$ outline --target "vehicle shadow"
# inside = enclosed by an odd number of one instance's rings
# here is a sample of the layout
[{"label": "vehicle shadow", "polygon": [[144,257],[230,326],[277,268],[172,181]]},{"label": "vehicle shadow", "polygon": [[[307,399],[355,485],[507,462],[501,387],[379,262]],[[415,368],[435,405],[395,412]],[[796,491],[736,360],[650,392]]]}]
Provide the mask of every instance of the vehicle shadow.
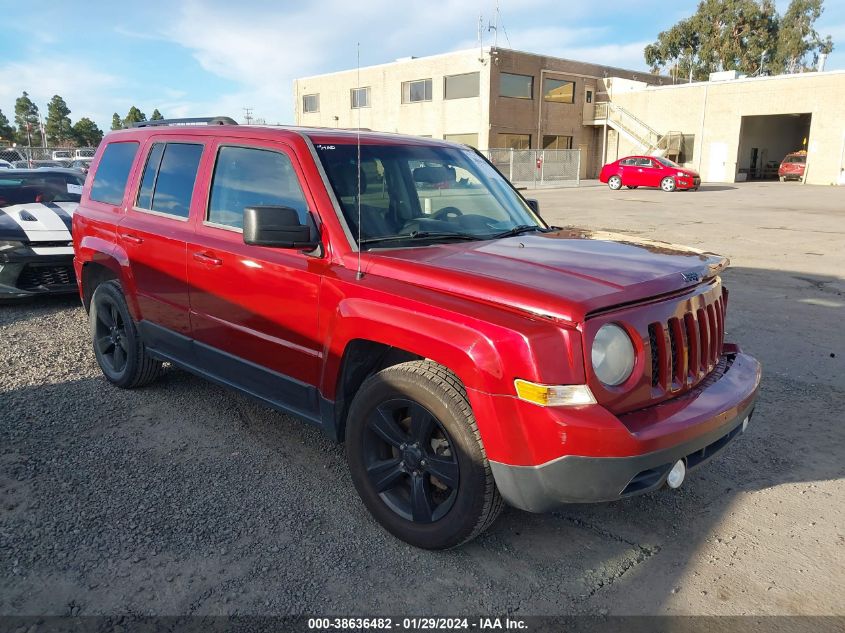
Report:
[{"label": "vehicle shadow", "polygon": [[708,184],[704,183],[699,187],[698,192],[709,192],[726,191],[735,190],[738,188],[734,186],[715,184]]},{"label": "vehicle shadow", "polygon": [[[278,413],[248,398],[173,368],[144,390],[119,390],[86,369],[79,378],[0,391],[0,501],[4,509],[0,525],[6,540],[0,557],[0,614],[281,614],[285,613],[390,614],[660,614],[685,610],[697,613],[835,613],[841,568],[834,553],[836,498],[841,498],[845,445],[843,365],[845,341],[836,334],[841,310],[830,306],[843,299],[824,290],[841,281],[778,271],[734,269],[725,278],[731,285],[727,335],[763,361],[765,382],[749,431],[676,491],[663,491],[610,504],[569,506],[545,516],[507,509],[493,528],[473,542],[446,552],[420,551],[391,537],[370,518],[349,479],[342,446],[331,443],[317,428]],[[783,324],[804,323],[799,334]],[[819,295],[829,303],[806,302]],[[781,314],[771,314],[774,300]]]}]

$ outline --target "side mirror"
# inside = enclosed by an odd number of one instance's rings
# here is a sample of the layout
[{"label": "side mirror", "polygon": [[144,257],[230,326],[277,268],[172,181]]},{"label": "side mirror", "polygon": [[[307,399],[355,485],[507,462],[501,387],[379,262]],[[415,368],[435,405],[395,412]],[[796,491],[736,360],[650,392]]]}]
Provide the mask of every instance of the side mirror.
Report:
[{"label": "side mirror", "polygon": [[539,201],[535,199],[527,199],[525,200],[529,207],[533,210],[535,214],[540,215],[539,206]]},{"label": "side mirror", "polygon": [[312,237],[310,226],[300,224],[298,213],[292,208],[280,206],[255,206],[245,208],[243,222],[243,239],[246,244],[270,247],[306,250],[312,250],[317,247],[318,241]]}]

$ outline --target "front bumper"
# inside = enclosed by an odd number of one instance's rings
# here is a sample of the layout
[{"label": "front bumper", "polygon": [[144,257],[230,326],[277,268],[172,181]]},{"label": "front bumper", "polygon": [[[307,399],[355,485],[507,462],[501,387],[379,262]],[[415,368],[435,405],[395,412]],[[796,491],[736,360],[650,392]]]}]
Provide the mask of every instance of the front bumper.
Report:
[{"label": "front bumper", "polygon": [[22,298],[47,294],[61,294],[77,292],[76,276],[74,271],[72,254],[60,255],[33,255],[10,258],[0,262],[0,299]]},{"label": "front bumper", "polygon": [[[688,473],[703,465],[720,452],[743,431],[753,412],[759,387],[759,364],[751,357],[738,353],[735,359],[746,366],[742,369],[743,384],[737,384],[734,377],[721,385],[719,380],[702,389],[698,395],[686,394],[683,405],[664,403],[657,407],[671,406],[674,414],[631,435],[645,447],[659,443],[664,447],[631,455],[609,457],[578,455],[565,455],[536,466],[512,465],[490,460],[491,466],[497,486],[504,499],[512,506],[531,512],[547,512],[565,504],[610,501],[645,493],[662,487],[675,461],[684,460]],[[665,445],[672,428],[685,427],[685,439]],[[703,413],[702,404],[723,401],[719,410]],[[648,411],[633,414],[647,416]],[[707,429],[696,434],[694,429]],[[660,429],[667,429],[662,438]]]}]

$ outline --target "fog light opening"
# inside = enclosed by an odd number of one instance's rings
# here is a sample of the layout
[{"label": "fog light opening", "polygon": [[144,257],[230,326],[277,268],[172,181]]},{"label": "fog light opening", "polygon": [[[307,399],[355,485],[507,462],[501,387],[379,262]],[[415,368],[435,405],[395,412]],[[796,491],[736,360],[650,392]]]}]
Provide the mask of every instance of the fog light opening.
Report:
[{"label": "fog light opening", "polygon": [[683,460],[678,460],[673,466],[667,477],[667,484],[670,488],[675,489],[679,488],[682,484],[685,478],[686,468]]}]

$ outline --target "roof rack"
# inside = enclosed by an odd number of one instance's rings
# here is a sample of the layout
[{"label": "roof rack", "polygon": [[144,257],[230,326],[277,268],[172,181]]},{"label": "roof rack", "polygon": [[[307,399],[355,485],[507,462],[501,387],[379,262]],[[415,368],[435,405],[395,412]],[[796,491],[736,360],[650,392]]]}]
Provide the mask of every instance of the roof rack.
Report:
[{"label": "roof rack", "polygon": [[237,121],[229,117],[223,116],[215,117],[200,117],[172,119],[165,119],[142,121],[133,123],[131,127],[140,127],[180,125],[189,125],[203,123],[210,125],[238,125]]}]

